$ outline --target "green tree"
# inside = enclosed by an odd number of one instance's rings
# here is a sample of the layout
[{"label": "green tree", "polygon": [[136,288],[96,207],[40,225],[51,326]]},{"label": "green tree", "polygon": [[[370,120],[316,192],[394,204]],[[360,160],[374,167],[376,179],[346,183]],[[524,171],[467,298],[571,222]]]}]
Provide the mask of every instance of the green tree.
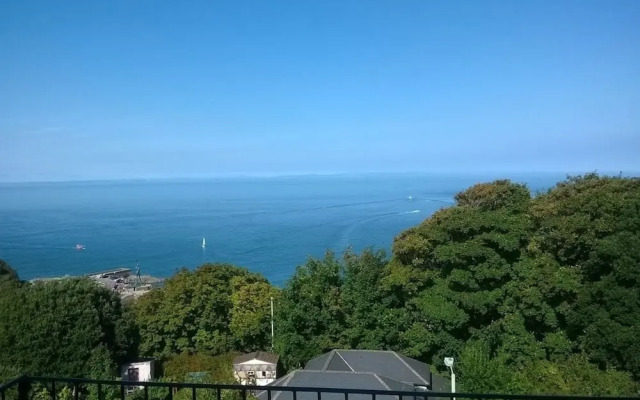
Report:
[{"label": "green tree", "polygon": [[327,349],[341,347],[340,339],[345,326],[344,315],[341,306],[342,266],[333,253],[327,252],[324,259],[317,260],[309,257],[306,264],[297,268],[294,274],[286,284],[281,294],[276,317],[276,350],[281,356],[281,360],[286,369],[301,367],[305,362]]},{"label": "green tree", "polygon": [[[244,269],[225,264],[206,264],[193,271],[183,269],[165,282],[164,288],[155,290],[141,297],[133,306],[136,321],[140,331],[141,342],[140,349],[143,354],[161,357],[166,357],[184,352],[196,352],[210,354],[220,354],[233,350],[246,351],[268,343],[266,324],[269,318],[268,297],[274,293],[267,282],[261,275],[252,273]],[[254,294],[264,297],[253,299],[248,298]]]},{"label": "green tree", "polygon": [[508,365],[506,358],[502,355],[497,356],[492,353],[491,346],[482,341],[469,341],[465,345],[460,353],[458,362],[456,368],[461,391],[469,393],[518,393],[520,384],[516,371]]},{"label": "green tree", "polygon": [[580,355],[574,355],[561,361],[552,362],[547,360],[540,360],[527,364],[525,368],[520,368],[516,374],[516,378],[519,383],[519,393],[538,394],[555,394],[601,396],[630,396],[637,395],[640,387],[632,378],[629,373],[613,370],[601,370],[596,365],[589,363],[587,357]]},{"label": "green tree", "polygon": [[343,255],[341,260],[329,251],[323,259],[309,259],[305,265],[298,267],[295,273],[285,286],[278,301],[276,320],[276,347],[286,368],[294,368],[303,366],[305,362],[322,352],[334,348],[387,349],[397,344],[406,315],[389,306],[395,300],[380,286],[387,266],[387,260],[384,251],[375,251],[369,248],[358,255],[349,248]]},{"label": "green tree", "polygon": [[15,367],[7,365],[1,364],[0,365],[0,384],[11,380],[21,375],[21,373],[19,369]]},{"label": "green tree", "polygon": [[15,270],[12,269],[4,260],[0,259],[0,286],[7,283],[11,282],[15,284],[19,283],[19,279],[18,275]]},{"label": "green tree", "polygon": [[38,374],[54,374],[73,377],[85,377],[99,363],[103,371],[111,370],[136,345],[130,340],[132,328],[129,321],[123,319],[123,312],[118,295],[87,279],[63,279],[58,281],[27,284],[21,287],[3,291],[0,297],[0,359],[17,368],[23,373]]},{"label": "green tree", "polygon": [[247,284],[244,277],[234,277],[231,281],[233,292],[231,296],[232,307],[229,328],[231,333],[235,340],[235,348],[249,351],[269,349],[271,345],[271,310],[270,305],[272,297],[277,303],[278,295],[278,290],[265,281],[258,281]]},{"label": "green tree", "polygon": [[508,314],[504,308],[506,294],[517,264],[526,256],[525,249],[533,228],[530,218],[527,213],[530,201],[529,191],[525,186],[505,181],[497,181],[490,184],[477,185],[456,196],[457,206],[439,211],[420,225],[401,234],[394,243],[394,256],[384,283],[391,292],[404,291],[411,294],[402,296],[396,305],[406,309],[411,316],[412,324],[402,336],[401,347],[406,354],[439,364],[445,355],[455,354],[460,351],[464,343],[479,331],[495,324]]},{"label": "green tree", "polygon": [[387,302],[384,294],[380,288],[380,281],[384,273],[387,262],[385,251],[380,250],[366,249],[359,255],[348,249],[343,256],[343,277],[340,295],[340,304],[344,314],[346,329],[343,330],[341,342],[350,348],[373,349],[386,348],[389,341],[388,334],[398,329],[387,325],[391,317],[387,311]]},{"label": "green tree", "polygon": [[636,378],[640,377],[640,180],[618,177],[601,177],[595,174],[589,174],[568,179],[534,200],[533,210],[537,231],[533,243],[536,249],[550,255],[559,266],[579,276],[581,283],[575,302],[566,312],[567,330],[570,339],[577,342],[590,358],[603,368],[617,368],[633,372]]}]

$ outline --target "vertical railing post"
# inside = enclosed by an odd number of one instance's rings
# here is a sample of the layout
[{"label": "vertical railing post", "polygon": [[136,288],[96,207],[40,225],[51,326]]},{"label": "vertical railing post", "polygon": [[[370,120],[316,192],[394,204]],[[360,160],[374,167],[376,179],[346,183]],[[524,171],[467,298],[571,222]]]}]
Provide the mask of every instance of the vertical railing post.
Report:
[{"label": "vertical railing post", "polygon": [[25,377],[18,382],[18,400],[29,400],[29,393],[31,386],[31,384],[29,378]]},{"label": "vertical railing post", "polygon": [[97,388],[98,392],[97,397],[98,395],[98,400],[102,400],[103,396],[102,395],[102,384],[100,383],[98,383]]},{"label": "vertical railing post", "polygon": [[295,390],[292,391],[293,400],[297,400],[297,391]]},{"label": "vertical railing post", "polygon": [[170,384],[169,387],[169,395],[168,399],[171,400],[173,400],[173,388]]},{"label": "vertical railing post", "polygon": [[192,387],[192,400],[196,400],[196,387]]},{"label": "vertical railing post", "polygon": [[321,393],[319,389],[317,392],[317,400],[321,400]]},{"label": "vertical railing post", "polygon": [[271,389],[267,389],[267,400],[271,400]]},{"label": "vertical railing post", "polygon": [[56,400],[57,396],[56,388],[56,384],[55,381],[52,381],[52,400]]},{"label": "vertical railing post", "polygon": [[120,396],[121,400],[124,400],[125,398],[125,387],[124,383],[121,382],[120,387]]},{"label": "vertical railing post", "polygon": [[144,385],[144,400],[148,400],[148,385]]},{"label": "vertical railing post", "polygon": [[242,400],[247,400],[246,390],[244,387],[242,390]]},{"label": "vertical railing post", "polygon": [[344,400],[348,400],[348,393],[346,390],[344,393]]},{"label": "vertical railing post", "polygon": [[217,400],[221,400],[221,390],[218,386],[217,391],[216,397],[217,395]]}]

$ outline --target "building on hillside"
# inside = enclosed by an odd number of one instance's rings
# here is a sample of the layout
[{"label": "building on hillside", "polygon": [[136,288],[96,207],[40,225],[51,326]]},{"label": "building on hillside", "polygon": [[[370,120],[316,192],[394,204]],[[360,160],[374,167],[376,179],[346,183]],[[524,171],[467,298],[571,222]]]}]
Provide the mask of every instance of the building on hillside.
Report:
[{"label": "building on hillside", "polygon": [[[376,374],[363,372],[324,371],[304,370],[294,371],[273,382],[270,386],[299,387],[313,387],[341,389],[391,390],[398,391],[414,391],[413,385],[408,384],[383,377]],[[271,400],[293,400],[293,392],[281,391],[272,392]],[[296,400],[317,400],[317,392],[296,392]],[[345,400],[344,393],[334,393],[322,392],[322,400]],[[368,394],[349,394],[349,400],[371,400],[372,396]],[[376,400],[400,400],[397,396],[385,396],[377,395]],[[267,391],[257,392],[257,400],[268,400]],[[413,396],[401,398],[403,400],[415,400]]]},{"label": "building on hillside", "polygon": [[309,361],[303,369],[307,370],[330,371],[361,372],[373,373],[380,376],[413,385],[416,390],[429,390],[441,392],[448,392],[450,388],[450,383],[448,379],[432,374],[430,365],[399,354],[393,351],[365,350],[333,350]]},{"label": "building on hillside", "polygon": [[[122,364],[120,368],[120,376],[123,381],[140,382],[147,382],[153,380],[155,377],[155,358],[140,358],[128,363]],[[136,389],[142,389],[144,386],[130,386],[126,389],[130,392]]]},{"label": "building on hillside", "polygon": [[258,351],[236,357],[233,361],[234,378],[241,384],[246,385],[254,385],[263,386],[272,383],[277,377],[277,373],[278,355],[266,352]]},{"label": "building on hillside", "polygon": [[[450,392],[450,384],[448,379],[432,374],[429,365],[390,351],[358,350],[333,350],[309,361],[303,370],[297,370],[273,382],[271,386],[302,387],[321,387],[347,389],[387,390],[394,391],[423,391]],[[291,392],[282,392],[274,393],[271,400],[293,400]],[[311,392],[299,392],[296,400],[316,400],[316,394]],[[323,393],[323,399],[334,400],[343,400],[343,394]],[[349,400],[371,400],[371,395],[350,395]],[[258,400],[267,400],[266,391],[257,394]],[[387,400],[398,399],[394,395],[387,399],[377,396],[381,400]]]}]

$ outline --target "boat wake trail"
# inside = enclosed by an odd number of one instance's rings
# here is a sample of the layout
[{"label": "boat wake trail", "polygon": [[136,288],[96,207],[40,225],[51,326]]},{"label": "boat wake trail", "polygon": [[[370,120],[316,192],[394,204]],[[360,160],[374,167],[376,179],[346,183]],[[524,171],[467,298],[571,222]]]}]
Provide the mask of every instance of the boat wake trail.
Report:
[{"label": "boat wake trail", "polygon": [[380,214],[369,217],[363,220],[357,222],[349,226],[342,234],[338,244],[337,248],[342,249],[346,248],[347,246],[351,245],[350,241],[352,234],[356,229],[360,228],[364,225],[368,224],[375,221],[396,216],[411,214],[416,214],[421,212],[421,210],[417,209],[415,210]]}]

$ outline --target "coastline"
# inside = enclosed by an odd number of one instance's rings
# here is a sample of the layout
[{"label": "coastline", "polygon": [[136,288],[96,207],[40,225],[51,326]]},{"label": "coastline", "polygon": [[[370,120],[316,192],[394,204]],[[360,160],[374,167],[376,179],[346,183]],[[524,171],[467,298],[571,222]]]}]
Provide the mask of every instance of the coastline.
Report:
[{"label": "coastline", "polygon": [[82,275],[65,275],[60,277],[42,278],[35,278],[28,281],[32,283],[55,281],[63,279],[88,278],[102,286],[119,294],[123,302],[131,302],[154,289],[164,286],[165,278],[161,278],[149,275],[142,275],[132,274],[131,268],[117,268],[108,270],[95,272]]}]

